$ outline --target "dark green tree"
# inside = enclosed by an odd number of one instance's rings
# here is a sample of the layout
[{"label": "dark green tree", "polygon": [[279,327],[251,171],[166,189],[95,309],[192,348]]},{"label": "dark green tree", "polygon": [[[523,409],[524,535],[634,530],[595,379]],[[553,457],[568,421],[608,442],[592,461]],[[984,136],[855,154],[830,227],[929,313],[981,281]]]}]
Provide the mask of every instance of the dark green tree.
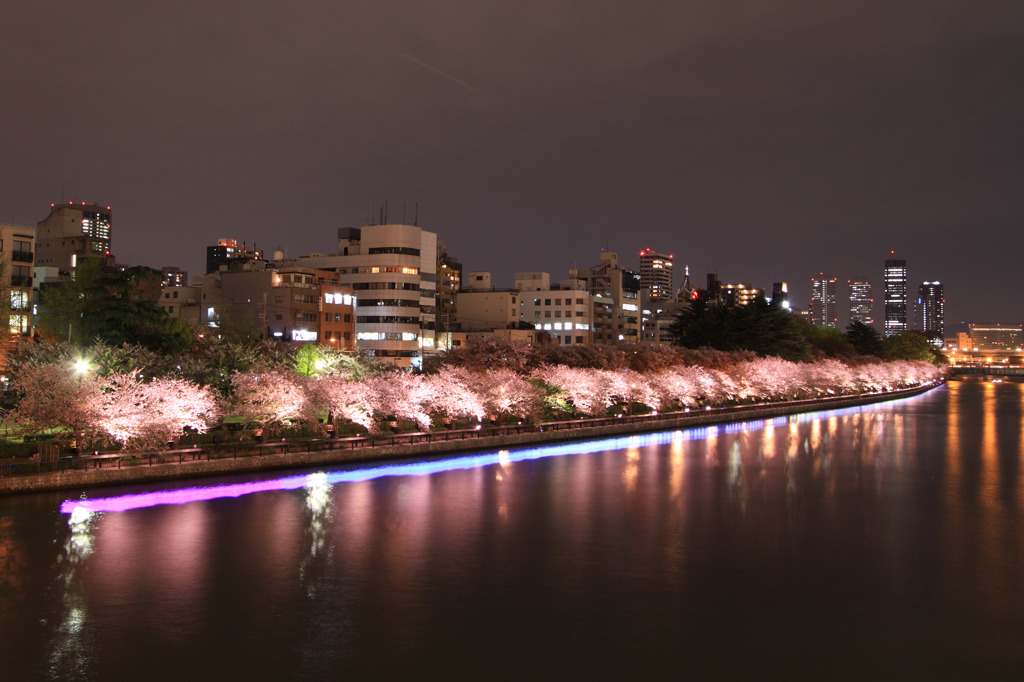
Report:
[{"label": "dark green tree", "polygon": [[856,352],[862,355],[868,355],[881,357],[883,353],[883,343],[879,334],[875,328],[856,319],[848,325],[845,332],[846,339],[853,347]]},{"label": "dark green tree", "polygon": [[844,358],[855,354],[855,350],[841,331],[834,327],[813,325],[809,320],[797,318],[802,334],[812,350],[812,354],[816,357]]},{"label": "dark green tree", "polygon": [[736,351],[749,350],[763,356],[775,356],[794,361],[811,360],[811,347],[797,317],[784,309],[768,303],[762,299],[758,299],[745,306],[726,306],[696,302],[681,313],[671,328],[679,345],[685,348],[707,348],[725,351]]},{"label": "dark green tree", "polygon": [[65,340],[82,346],[98,341],[114,346],[137,344],[154,350],[175,351],[191,344],[191,335],[181,323],[170,322],[168,316],[155,302],[160,290],[161,273],[150,268],[138,266],[116,271],[105,271],[98,259],[83,259],[75,269],[74,276],[56,285],[42,288],[38,325],[43,335],[54,340]]},{"label": "dark green tree", "polygon": [[883,349],[885,360],[922,360],[943,368],[947,363],[947,359],[938,349],[934,348],[924,336],[911,332],[906,332],[886,338],[883,343]]}]

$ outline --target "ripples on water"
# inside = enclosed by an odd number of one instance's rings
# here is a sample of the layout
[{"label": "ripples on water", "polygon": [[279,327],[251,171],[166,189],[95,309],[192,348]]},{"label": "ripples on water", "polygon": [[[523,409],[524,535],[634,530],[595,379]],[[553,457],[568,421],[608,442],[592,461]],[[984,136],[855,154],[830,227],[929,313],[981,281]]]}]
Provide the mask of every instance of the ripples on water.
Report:
[{"label": "ripples on water", "polygon": [[59,510],[64,497],[47,495],[5,499],[0,507],[0,666],[18,678],[91,679],[210,677],[384,678],[404,675],[418,678],[691,677],[699,679],[745,676],[914,679],[959,678],[1017,672],[1024,661],[1024,554],[1021,538],[1023,385],[955,382],[921,397],[884,405],[688,431],[396,467],[304,473],[257,482],[202,483],[201,491],[117,490],[121,511]]}]

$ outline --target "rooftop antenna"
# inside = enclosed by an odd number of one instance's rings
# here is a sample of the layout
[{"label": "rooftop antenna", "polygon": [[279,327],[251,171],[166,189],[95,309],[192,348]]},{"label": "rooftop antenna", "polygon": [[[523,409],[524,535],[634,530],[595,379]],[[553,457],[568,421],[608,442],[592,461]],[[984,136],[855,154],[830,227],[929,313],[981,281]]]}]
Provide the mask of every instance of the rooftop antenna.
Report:
[{"label": "rooftop antenna", "polygon": [[418,226],[418,202],[415,203],[414,226]]}]

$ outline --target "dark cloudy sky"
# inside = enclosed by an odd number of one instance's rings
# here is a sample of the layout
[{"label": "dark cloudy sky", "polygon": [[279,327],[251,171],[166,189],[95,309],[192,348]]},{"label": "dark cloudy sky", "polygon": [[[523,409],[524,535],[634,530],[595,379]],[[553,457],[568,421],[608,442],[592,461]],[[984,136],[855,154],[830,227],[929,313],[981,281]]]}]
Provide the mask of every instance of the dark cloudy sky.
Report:
[{"label": "dark cloudy sky", "polygon": [[882,262],[891,248],[908,260],[911,284],[939,278],[946,284],[948,322],[1024,321],[1020,289],[1024,236],[1024,3],[1019,0],[852,0],[848,1],[532,0],[443,2],[314,0],[293,2],[181,0],[173,3],[36,1],[6,4],[0,46],[0,220],[33,225],[63,196],[114,206],[114,252],[123,263],[202,269],[207,245],[228,236],[297,256],[336,249],[336,227],[363,224],[386,196],[394,223],[420,205],[420,225],[437,232],[468,270],[489,270],[507,287],[515,271],[545,270],[562,278],[569,267],[594,265],[605,248],[633,267],[643,247],[672,253],[702,284],[706,272],[770,288],[772,280],[791,281],[797,303],[806,305],[811,275],[869,276],[880,289]]}]

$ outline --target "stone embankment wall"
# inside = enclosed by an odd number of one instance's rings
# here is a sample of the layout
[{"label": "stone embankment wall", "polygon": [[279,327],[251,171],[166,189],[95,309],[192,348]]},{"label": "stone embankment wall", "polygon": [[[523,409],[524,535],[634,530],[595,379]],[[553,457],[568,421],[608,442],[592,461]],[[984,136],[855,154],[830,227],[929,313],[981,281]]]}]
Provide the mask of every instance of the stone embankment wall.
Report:
[{"label": "stone embankment wall", "polygon": [[750,421],[803,412],[871,404],[921,394],[936,387],[929,385],[903,391],[787,403],[778,403],[709,412],[675,413],[679,416],[645,422],[636,422],[558,430],[548,430],[506,435],[487,436],[485,432],[478,438],[395,445],[379,445],[354,449],[301,452],[160,464],[18,475],[0,478],[0,494],[5,494],[74,489],[165,480],[194,478],[362,462],[370,462],[438,456],[485,450],[506,449],[559,441],[590,440],[646,432],[664,431],[740,421]]}]

